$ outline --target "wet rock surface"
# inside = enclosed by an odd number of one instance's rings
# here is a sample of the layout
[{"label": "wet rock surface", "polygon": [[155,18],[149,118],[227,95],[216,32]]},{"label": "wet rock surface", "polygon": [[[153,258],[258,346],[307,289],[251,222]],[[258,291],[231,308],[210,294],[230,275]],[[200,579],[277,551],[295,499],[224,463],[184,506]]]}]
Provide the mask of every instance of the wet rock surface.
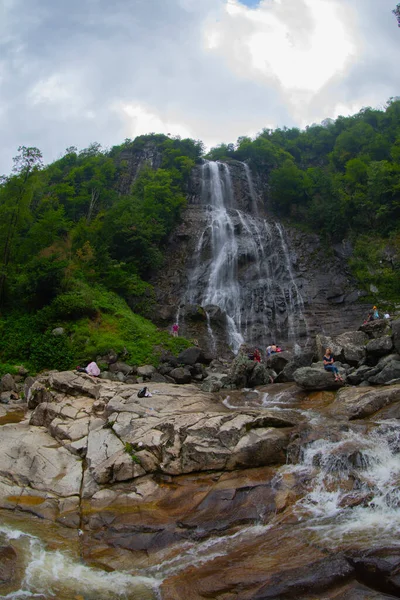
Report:
[{"label": "wet rock surface", "polygon": [[[248,390],[220,388],[217,394],[203,391],[199,386],[150,381],[151,398],[137,398],[141,385],[54,372],[31,383],[29,405],[6,405],[0,414],[0,506],[5,510],[23,512],[80,532],[81,555],[91,564],[119,570],[126,569],[148,575],[161,574],[161,598],[221,597],[227,600],[258,598],[383,598],[398,594],[398,552],[390,548],[390,535],[397,522],[398,501],[396,487],[400,472],[396,455],[400,446],[400,428],[394,421],[400,414],[400,385],[345,387],[337,390],[320,364],[298,369],[312,384],[310,391],[293,383],[263,384]],[[235,368],[215,360],[208,365],[209,375],[231,377],[233,372],[253,373],[257,363],[240,359]],[[393,362],[393,354],[379,359],[381,371]],[[196,366],[202,355],[190,351],[186,360]],[[362,536],[358,536],[358,522],[367,514]],[[317,390],[314,378],[323,375],[323,389]],[[284,358],[274,366],[283,371],[289,363]],[[368,578],[372,568],[376,574],[377,585]],[[379,527],[374,529],[373,515],[377,510]],[[381,474],[385,464],[390,465],[386,475]]]}]

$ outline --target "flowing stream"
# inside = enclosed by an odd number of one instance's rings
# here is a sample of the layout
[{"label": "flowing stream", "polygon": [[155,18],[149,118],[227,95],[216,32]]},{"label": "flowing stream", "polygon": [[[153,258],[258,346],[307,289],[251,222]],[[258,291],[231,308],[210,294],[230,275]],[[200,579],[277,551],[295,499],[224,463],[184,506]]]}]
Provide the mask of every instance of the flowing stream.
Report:
[{"label": "flowing stream", "polygon": [[[15,599],[39,598],[43,600],[162,600],[161,586],[164,580],[181,572],[192,565],[197,568],[257,543],[262,544],[266,535],[271,540],[281,539],[277,549],[290,546],[293,540],[301,538],[331,552],[400,546],[400,424],[397,419],[364,423],[340,422],[329,411],[329,404],[318,404],[306,395],[294,396],[288,384],[271,386],[268,392],[255,390],[231,391],[222,404],[230,410],[240,410],[246,407],[283,415],[289,410],[304,419],[313,434],[298,445],[299,451],[294,460],[288,454],[288,463],[277,468],[271,483],[273,489],[279,489],[289,476],[302,483],[296,489],[302,491],[289,509],[292,521],[286,530],[282,531],[282,517],[278,514],[265,520],[263,503],[257,507],[259,519],[250,524],[236,526],[230,530],[199,539],[188,539],[158,551],[156,560],[148,566],[135,567],[133,558],[129,573],[120,571],[107,572],[87,566],[80,559],[78,537],[73,544],[67,542],[59,532],[56,538],[49,530],[56,525],[48,525],[47,539],[42,525],[36,525],[36,530],[29,529],[29,516],[24,525],[19,527],[17,522],[3,523],[0,527],[0,546],[11,544],[23,558],[19,590],[8,590],[3,587],[0,598]],[[291,560],[283,553],[278,560]]]}]

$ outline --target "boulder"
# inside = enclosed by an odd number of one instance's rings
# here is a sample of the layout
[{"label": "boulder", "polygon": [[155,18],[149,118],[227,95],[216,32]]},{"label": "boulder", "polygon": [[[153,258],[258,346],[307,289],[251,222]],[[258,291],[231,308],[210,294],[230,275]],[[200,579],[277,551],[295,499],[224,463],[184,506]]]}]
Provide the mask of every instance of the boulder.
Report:
[{"label": "boulder", "polygon": [[205,392],[213,393],[214,392],[218,392],[222,387],[221,381],[219,377],[218,378],[215,374],[211,374],[213,375],[208,376],[203,382],[201,386],[201,390]]},{"label": "boulder", "polygon": [[311,365],[314,356],[314,352],[310,350],[311,351],[304,351],[299,354],[297,354],[288,362],[284,368],[278,375],[274,380],[277,383],[282,383],[294,381],[293,375],[296,370],[301,367],[307,367]]},{"label": "boulder", "polygon": [[194,346],[184,350],[178,355],[177,359],[178,363],[185,365],[195,365],[195,363],[204,363],[204,357],[203,352],[198,346]]},{"label": "boulder", "polygon": [[368,417],[384,407],[399,401],[400,399],[400,385],[391,386],[391,387],[376,389],[369,387],[359,387],[355,388],[347,387],[339,391],[334,402],[331,406],[331,410],[333,414],[346,416],[350,420]]},{"label": "boulder", "polygon": [[29,410],[30,409],[35,409],[39,404],[44,403],[51,403],[54,398],[52,393],[49,388],[45,386],[42,382],[38,381],[34,381],[30,387],[28,388],[28,392],[26,397]]},{"label": "boulder", "polygon": [[267,360],[267,365],[272,369],[278,374],[282,371],[291,359],[291,354],[288,352],[280,352],[271,355]]},{"label": "boulder", "polygon": [[350,365],[356,365],[365,358],[366,354],[365,346],[368,340],[368,337],[366,333],[359,331],[353,331],[351,332],[346,332],[337,336],[335,342],[337,345],[342,347],[341,358],[343,360]]},{"label": "boulder", "polygon": [[391,336],[387,335],[373,339],[367,343],[366,347],[366,351],[368,355],[377,356],[383,356],[390,353],[393,348],[393,342]]},{"label": "boulder", "polygon": [[137,368],[137,374],[139,377],[143,377],[143,379],[150,379],[152,375],[156,372],[156,368],[152,365],[145,365]]},{"label": "boulder", "polygon": [[363,381],[367,379],[368,375],[369,372],[370,374],[371,369],[368,365],[363,365],[351,373],[346,377],[348,383],[352,385],[358,385]]},{"label": "boulder", "polygon": [[160,383],[164,383],[167,381],[165,376],[157,372],[156,372],[152,374],[151,378],[151,382]]},{"label": "boulder", "polygon": [[271,369],[266,367],[264,364],[256,362],[247,380],[247,386],[252,388],[274,382],[273,381],[275,375],[276,378],[276,373]]},{"label": "boulder", "polygon": [[65,331],[63,327],[58,327],[52,330],[52,335],[56,336],[60,336],[65,334]]},{"label": "boulder", "polygon": [[377,385],[387,384],[388,383],[399,378],[400,378],[400,361],[392,361],[387,364],[384,367],[379,373],[373,376],[368,376],[368,382]]},{"label": "boulder", "polygon": [[3,392],[10,391],[16,391],[17,387],[14,379],[11,374],[5,374],[1,379],[1,388]]},{"label": "boulder", "polygon": [[310,390],[337,389],[343,385],[340,381],[335,381],[334,374],[323,369],[308,367],[303,367],[296,370],[293,376],[297,385],[306,390]]},{"label": "boulder", "polygon": [[89,396],[98,399],[100,392],[100,384],[94,379],[88,375],[84,374],[76,373],[69,371],[63,372],[55,372],[50,374],[49,379],[49,385],[55,390],[72,396],[83,395]]},{"label": "boulder", "polygon": [[391,335],[392,331],[387,319],[377,319],[364,324],[359,327],[359,331],[366,333],[369,339],[375,339],[381,337],[385,335]]},{"label": "boulder", "polygon": [[124,374],[126,376],[136,372],[136,368],[123,362],[118,361],[109,365],[109,371],[115,373],[120,372]]},{"label": "boulder", "polygon": [[186,368],[179,367],[174,369],[169,373],[169,377],[171,377],[175,382],[179,384],[183,384],[190,383],[192,378],[191,375],[190,371]]},{"label": "boulder", "polygon": [[335,337],[330,337],[323,335],[317,335],[316,338],[317,351],[320,358],[324,355],[327,347],[330,347],[335,358],[342,361],[355,366],[366,357],[366,353],[365,346],[369,338],[365,332],[359,331],[352,331],[350,332],[346,332]]},{"label": "boulder", "polygon": [[247,386],[253,370],[256,364],[260,364],[248,359],[246,355],[239,353],[232,362],[228,375],[230,383],[234,386],[238,388],[243,388]]}]

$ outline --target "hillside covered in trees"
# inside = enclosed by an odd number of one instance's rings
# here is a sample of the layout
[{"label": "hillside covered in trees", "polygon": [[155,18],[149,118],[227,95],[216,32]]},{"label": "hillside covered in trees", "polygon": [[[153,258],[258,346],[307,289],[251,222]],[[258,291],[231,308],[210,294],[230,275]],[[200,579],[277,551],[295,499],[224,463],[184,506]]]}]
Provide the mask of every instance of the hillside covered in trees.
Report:
[{"label": "hillside covered in trees", "polygon": [[[201,142],[150,133],[103,151],[98,143],[80,151],[73,147],[67,149],[63,157],[45,167],[39,149],[20,147],[12,175],[1,179],[0,190],[0,363],[23,362],[33,371],[45,368],[67,368],[113,349],[135,364],[156,359],[162,348],[177,352],[186,342],[159,331],[146,317],[150,316],[153,294],[150,277],[162,267],[164,251],[170,235],[180,220],[185,204],[191,170],[205,153]],[[263,186],[266,209],[281,219],[323,236],[327,243],[326,261],[332,243],[348,238],[355,247],[351,263],[355,276],[369,293],[374,285],[379,289],[379,299],[394,303],[399,298],[400,208],[400,101],[390,100],[385,110],[364,109],[357,114],[305,128],[264,130],[253,139],[242,137],[234,144],[223,144],[211,150],[206,157],[215,160],[245,160]],[[150,144],[161,158],[155,169],[144,162],[132,186],[121,185],[127,176],[126,151],[139,154]],[[53,336],[54,327],[63,327],[67,335]]]}]

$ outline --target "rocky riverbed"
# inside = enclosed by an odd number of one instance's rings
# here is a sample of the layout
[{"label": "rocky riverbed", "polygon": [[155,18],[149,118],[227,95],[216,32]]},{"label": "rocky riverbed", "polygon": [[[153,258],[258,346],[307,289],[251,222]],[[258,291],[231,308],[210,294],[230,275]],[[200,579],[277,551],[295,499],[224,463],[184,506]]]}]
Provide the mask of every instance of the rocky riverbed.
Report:
[{"label": "rocky riverbed", "polygon": [[[398,495],[400,436],[400,385],[347,387],[336,390],[306,391],[292,382],[262,386],[252,390],[221,390],[215,394],[202,391],[196,385],[151,384],[152,398],[137,398],[140,385],[100,380],[71,372],[52,373],[37,379],[27,397],[32,408],[11,402],[1,407],[0,468],[0,504],[5,520],[25,513],[27,522],[40,522],[67,532],[87,565],[149,578],[144,591],[112,597],[177,599],[186,598],[260,599],[265,598],[337,598],[348,599],[400,597],[400,552],[397,533],[400,528],[400,499]],[[18,545],[10,539],[3,541],[3,585],[6,590],[19,589],[24,579]]]}]

